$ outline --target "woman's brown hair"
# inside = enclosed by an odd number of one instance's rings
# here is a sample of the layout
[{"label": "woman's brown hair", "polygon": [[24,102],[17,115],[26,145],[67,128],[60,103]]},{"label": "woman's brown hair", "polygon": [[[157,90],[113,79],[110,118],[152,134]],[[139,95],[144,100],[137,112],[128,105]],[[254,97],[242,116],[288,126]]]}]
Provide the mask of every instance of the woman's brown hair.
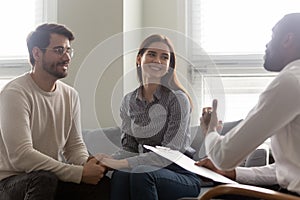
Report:
[{"label": "woman's brown hair", "polygon": [[[172,43],[170,39],[167,37],[163,35],[157,34],[153,34],[146,38],[141,44],[138,52],[137,57],[142,57],[151,44],[157,42],[161,42],[167,45],[169,49],[170,53],[170,60],[168,73],[163,76],[161,80],[161,84],[165,87],[169,89],[174,91],[179,90],[183,91],[188,97],[192,108],[192,101],[190,96],[186,90],[182,85],[178,79],[176,72],[176,58],[174,48]],[[136,62],[138,81],[139,79],[140,86],[143,86],[142,72],[141,67],[138,66],[138,62]]]}]

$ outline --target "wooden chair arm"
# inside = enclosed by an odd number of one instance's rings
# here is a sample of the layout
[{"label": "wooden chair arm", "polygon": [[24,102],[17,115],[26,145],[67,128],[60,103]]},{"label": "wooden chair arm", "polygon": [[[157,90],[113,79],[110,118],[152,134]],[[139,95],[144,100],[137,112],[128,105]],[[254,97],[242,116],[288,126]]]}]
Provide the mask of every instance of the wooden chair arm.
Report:
[{"label": "wooden chair arm", "polygon": [[222,195],[235,195],[251,197],[259,198],[267,200],[300,200],[300,197],[295,196],[278,192],[272,190],[254,186],[239,184],[223,184],[225,185],[220,185],[213,188],[209,190],[200,197],[199,200],[209,200],[215,197]]}]

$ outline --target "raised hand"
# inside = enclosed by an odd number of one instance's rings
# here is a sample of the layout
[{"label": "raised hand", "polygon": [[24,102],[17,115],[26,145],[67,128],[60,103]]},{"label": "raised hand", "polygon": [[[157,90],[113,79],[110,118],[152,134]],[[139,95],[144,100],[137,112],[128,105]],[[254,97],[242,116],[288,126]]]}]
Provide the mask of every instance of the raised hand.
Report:
[{"label": "raised hand", "polygon": [[217,109],[218,103],[216,99],[214,99],[212,104],[214,105],[211,107],[206,107],[202,109],[202,116],[200,119],[200,125],[202,132],[202,133],[206,134],[209,132],[216,131],[220,133],[222,131],[223,125],[221,120],[218,120],[217,113]]},{"label": "raised hand", "polygon": [[208,127],[208,133],[213,131],[217,131],[217,129],[219,122],[217,114],[217,110],[218,102],[215,98],[212,103],[212,110],[210,116],[211,114],[210,121]]}]

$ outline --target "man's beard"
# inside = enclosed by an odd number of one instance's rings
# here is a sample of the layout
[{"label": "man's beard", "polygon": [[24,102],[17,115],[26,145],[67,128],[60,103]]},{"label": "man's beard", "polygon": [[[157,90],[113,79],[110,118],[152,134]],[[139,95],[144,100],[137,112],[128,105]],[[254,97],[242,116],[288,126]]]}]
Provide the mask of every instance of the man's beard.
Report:
[{"label": "man's beard", "polygon": [[43,61],[42,65],[43,69],[51,75],[57,78],[58,79],[65,78],[67,75],[67,70],[63,70],[63,72],[60,72],[56,69],[61,68],[62,68],[63,65],[67,63],[63,62],[59,62],[57,63],[47,64],[47,63]]}]

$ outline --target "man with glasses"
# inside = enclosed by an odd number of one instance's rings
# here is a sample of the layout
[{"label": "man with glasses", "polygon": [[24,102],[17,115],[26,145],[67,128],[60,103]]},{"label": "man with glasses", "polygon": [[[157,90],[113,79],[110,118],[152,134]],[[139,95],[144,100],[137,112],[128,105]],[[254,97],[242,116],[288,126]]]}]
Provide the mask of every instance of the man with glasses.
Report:
[{"label": "man with glasses", "polygon": [[32,70],[8,83],[3,89],[0,94],[0,189],[0,200],[26,200],[79,199],[108,199],[110,184],[109,180],[105,175],[106,168],[100,164],[95,158],[89,156],[81,135],[81,129],[79,99],[77,92],[73,88],[58,80],[67,76],[73,52],[70,44],[74,39],[72,32],[62,25],[56,24],[43,24],[30,33],[27,39],[27,43]]}]

